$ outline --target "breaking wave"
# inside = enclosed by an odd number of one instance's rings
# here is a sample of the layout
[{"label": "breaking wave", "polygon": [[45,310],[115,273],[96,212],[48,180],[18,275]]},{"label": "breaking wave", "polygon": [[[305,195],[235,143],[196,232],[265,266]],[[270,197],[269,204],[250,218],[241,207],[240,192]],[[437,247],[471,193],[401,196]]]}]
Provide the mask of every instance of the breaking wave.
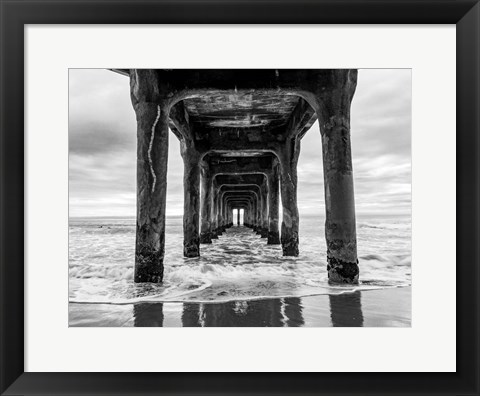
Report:
[{"label": "breaking wave", "polygon": [[315,218],[302,219],[300,234],[300,257],[283,257],[280,246],[266,244],[266,240],[245,227],[233,227],[212,244],[201,246],[201,257],[188,259],[182,256],[182,218],[168,218],[166,229],[166,246],[164,283],[160,284],[134,284],[133,279],[135,228],[135,219],[75,219],[70,221],[69,294],[71,303],[131,304],[141,302],[217,302],[346,293],[354,291],[406,286],[411,282],[410,235],[410,218],[400,219],[393,222],[371,219],[366,223],[359,222],[357,230],[361,281],[359,285],[328,285],[326,269],[326,249],[323,233],[323,223]]}]

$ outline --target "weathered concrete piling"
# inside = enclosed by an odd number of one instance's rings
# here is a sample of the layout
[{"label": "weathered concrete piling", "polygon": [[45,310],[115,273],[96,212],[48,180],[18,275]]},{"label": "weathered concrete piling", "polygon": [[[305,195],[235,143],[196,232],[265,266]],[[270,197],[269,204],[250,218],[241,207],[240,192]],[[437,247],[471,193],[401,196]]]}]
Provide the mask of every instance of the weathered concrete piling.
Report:
[{"label": "weathered concrete piling", "polygon": [[211,227],[212,209],[212,182],[211,173],[208,165],[204,161],[201,166],[201,222],[200,243],[208,244],[212,243],[212,231]]},{"label": "weathered concrete piling", "polygon": [[[268,245],[281,243],[284,256],[297,256],[299,252],[299,216],[297,202],[297,167],[301,139],[318,118],[321,132],[326,212],[325,234],[327,243],[328,273],[331,283],[357,283],[359,274],[356,244],[356,228],[350,134],[350,106],[356,87],[357,71],[352,69],[296,70],[198,70],[118,69],[114,71],[130,76],[131,101],[137,117],[137,226],[135,264],[135,282],[162,282],[163,274],[168,146],[169,128],[180,141],[181,153],[184,163],[184,256],[197,258],[200,254],[200,243],[209,244],[233,224],[233,209],[238,210],[236,221],[240,224],[240,210],[244,211],[243,224],[267,239]],[[284,213],[279,220],[279,202]]]},{"label": "weathered concrete piling", "polygon": [[199,231],[200,191],[200,156],[193,146],[191,141],[185,139],[181,141],[181,153],[184,163],[184,178],[183,182],[184,190],[184,216],[183,220],[184,240],[184,257],[197,257],[201,254],[199,249],[200,241]]},{"label": "weathered concrete piling", "polygon": [[280,244],[279,227],[279,184],[278,165],[273,166],[270,174],[268,177],[268,206],[269,210],[268,217],[268,244]]},{"label": "weathered concrete piling", "polygon": [[331,85],[325,90],[318,89],[314,106],[319,115],[322,144],[326,214],[325,232],[327,242],[328,276],[331,281],[342,283],[357,283],[359,275],[357,252],[356,227],[353,178],[350,137],[350,107],[357,83],[357,70],[336,70],[332,75]]}]

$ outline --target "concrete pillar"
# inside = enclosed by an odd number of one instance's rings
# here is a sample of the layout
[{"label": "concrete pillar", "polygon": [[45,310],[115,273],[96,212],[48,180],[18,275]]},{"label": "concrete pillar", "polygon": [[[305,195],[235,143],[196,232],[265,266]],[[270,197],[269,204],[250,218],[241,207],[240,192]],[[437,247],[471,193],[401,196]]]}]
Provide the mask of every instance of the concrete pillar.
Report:
[{"label": "concrete pillar", "polygon": [[219,232],[218,227],[218,205],[219,193],[218,188],[215,181],[214,181],[212,185],[212,218],[211,222],[212,232],[211,238],[214,239],[218,239]]},{"label": "concrete pillar", "polygon": [[230,209],[229,205],[227,201],[225,201],[226,218],[227,224],[227,228],[229,228],[231,226],[230,221],[231,223]]},{"label": "concrete pillar", "polygon": [[269,212],[268,203],[268,184],[267,177],[265,181],[262,185],[260,189],[262,198],[262,228],[260,234],[262,238],[267,238],[268,236],[269,222],[268,216]]},{"label": "concrete pillar", "polygon": [[218,224],[218,234],[219,236],[222,235],[223,231],[223,227],[222,208],[222,201],[220,196],[219,195],[217,204],[218,206],[217,212]]},{"label": "concrete pillar", "polygon": [[259,190],[257,196],[257,210],[256,221],[257,225],[256,228],[256,232],[259,236],[260,235],[262,234],[263,222],[263,195],[260,187],[259,185]]},{"label": "concrete pillar", "polygon": [[167,180],[169,103],[152,96],[149,89],[151,83],[156,83],[156,75],[150,71],[137,71],[133,69],[130,74],[131,99],[136,114],[137,126],[137,205],[135,263],[134,282],[152,282],[157,283],[162,281],[164,269],[163,265],[165,238],[165,217]]},{"label": "concrete pillar", "polygon": [[183,180],[184,194],[184,213],[183,220],[184,244],[183,252],[184,256],[190,258],[200,256],[200,239],[199,235],[200,205],[200,153],[193,147],[193,142],[183,139],[180,143],[182,157],[184,164],[184,176]]},{"label": "concrete pillar", "polygon": [[219,195],[217,195],[217,203],[216,201],[217,209],[217,232],[218,236],[221,236],[223,232],[222,219],[222,215],[221,208],[222,210],[221,201],[221,196]]},{"label": "concrete pillar", "polygon": [[268,179],[269,185],[268,194],[269,206],[269,210],[268,239],[267,244],[280,244],[279,225],[279,174],[278,165],[274,165]]},{"label": "concrete pillar", "polygon": [[256,209],[256,204],[255,195],[253,195],[251,199],[251,208],[249,214],[249,225],[252,230],[255,231],[255,227]]},{"label": "concrete pillar", "polygon": [[256,204],[255,207],[255,225],[254,230],[255,232],[259,232],[261,225],[261,199],[260,195],[257,194],[257,195],[255,199]]},{"label": "concrete pillar", "polygon": [[299,217],[297,203],[297,165],[300,148],[300,142],[294,137],[283,147],[279,150],[278,155],[280,164],[281,196],[283,212],[283,216],[281,230],[281,243],[284,256],[298,256],[299,252],[298,248],[299,240],[298,232],[299,230]]},{"label": "concrete pillar", "polygon": [[227,215],[226,206],[223,199],[222,199],[221,203],[222,207],[222,232],[225,232],[228,226]]},{"label": "concrete pillar", "polygon": [[225,232],[227,228],[228,221],[227,220],[227,215],[226,206],[223,200],[222,201],[221,203],[222,207],[222,232]]},{"label": "concrete pillar", "polygon": [[327,245],[328,275],[330,282],[339,283],[358,283],[359,271],[357,253],[356,228],[353,175],[350,136],[350,105],[355,91],[357,79],[357,70],[332,70],[331,85],[324,90],[319,90],[317,95],[316,108],[319,121],[322,140],[326,214],[325,232]]},{"label": "concrete pillar", "polygon": [[211,227],[212,205],[212,180],[210,170],[208,164],[204,163],[201,166],[201,222],[200,243],[207,244],[212,243]]},{"label": "concrete pillar", "polygon": [[255,230],[258,235],[261,235],[263,224],[262,217],[263,211],[262,200],[262,196],[261,191],[259,191],[257,199],[257,211],[256,220],[257,224],[256,226],[256,230]]},{"label": "concrete pillar", "polygon": [[250,203],[248,213],[248,224],[249,228],[253,228],[253,221],[254,205],[254,201],[253,197],[250,199]]},{"label": "concrete pillar", "polygon": [[241,209],[237,208],[237,226],[240,226],[240,210]]}]

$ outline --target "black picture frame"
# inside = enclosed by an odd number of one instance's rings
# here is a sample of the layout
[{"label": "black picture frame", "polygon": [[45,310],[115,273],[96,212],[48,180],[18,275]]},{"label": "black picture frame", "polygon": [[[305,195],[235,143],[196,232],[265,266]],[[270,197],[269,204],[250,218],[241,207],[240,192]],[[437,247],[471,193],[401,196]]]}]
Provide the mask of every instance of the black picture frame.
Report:
[{"label": "black picture frame", "polygon": [[[1,141],[0,217],[1,335],[0,343],[1,373],[0,392],[5,395],[182,394],[269,394],[296,395],[309,394],[458,395],[479,395],[479,300],[479,184],[480,6],[478,0],[341,0],[247,0],[243,1],[187,0],[111,0],[90,1],[46,0],[0,0],[1,24]],[[24,25],[29,24],[86,24],[170,24],[174,23],[271,24],[456,24],[456,39],[457,95],[456,99],[457,231],[456,249],[457,253],[456,299],[457,317],[457,371],[453,373],[42,373],[24,372],[24,169]]]}]

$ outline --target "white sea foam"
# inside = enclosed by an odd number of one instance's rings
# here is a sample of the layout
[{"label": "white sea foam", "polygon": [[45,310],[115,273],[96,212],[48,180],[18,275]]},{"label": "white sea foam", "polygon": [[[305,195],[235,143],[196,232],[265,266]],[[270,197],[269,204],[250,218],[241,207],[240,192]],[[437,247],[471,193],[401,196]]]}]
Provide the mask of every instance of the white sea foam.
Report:
[{"label": "white sea foam", "polygon": [[356,286],[333,286],[328,284],[326,269],[326,248],[323,236],[323,222],[316,218],[302,219],[300,233],[300,257],[282,257],[281,246],[266,245],[266,241],[249,229],[233,227],[210,245],[201,245],[201,258],[185,259],[182,255],[182,218],[169,218],[167,222],[164,283],[160,284],[133,284],[135,225],[134,219],[73,219],[70,223],[70,255],[69,266],[70,288],[70,301],[78,303],[98,303],[125,304],[139,302],[213,302],[239,300],[249,300],[280,297],[295,297],[324,294],[338,294],[348,292],[409,285],[411,281],[410,238],[410,219],[370,219],[366,222],[359,221],[357,228],[361,283]]}]

